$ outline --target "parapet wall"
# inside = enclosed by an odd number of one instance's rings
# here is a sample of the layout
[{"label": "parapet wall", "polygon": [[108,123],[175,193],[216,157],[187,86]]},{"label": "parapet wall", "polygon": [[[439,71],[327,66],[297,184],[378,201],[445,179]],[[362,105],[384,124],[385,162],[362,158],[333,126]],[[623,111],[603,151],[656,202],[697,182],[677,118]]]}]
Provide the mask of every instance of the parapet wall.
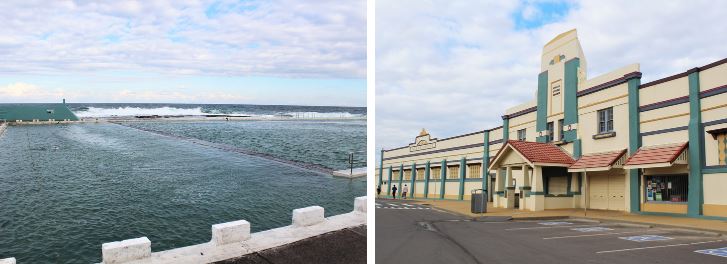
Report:
[{"label": "parapet wall", "polygon": [[102,259],[104,264],[119,263],[207,263],[229,259],[271,248],[280,246],[315,236],[343,229],[366,224],[366,196],[355,198],[353,212],[324,218],[324,208],[317,206],[302,208],[293,210],[292,223],[288,226],[250,234],[250,222],[242,220],[212,225],[212,236],[210,242],[158,252],[151,252],[151,242],[147,237],[143,237],[102,244]]}]

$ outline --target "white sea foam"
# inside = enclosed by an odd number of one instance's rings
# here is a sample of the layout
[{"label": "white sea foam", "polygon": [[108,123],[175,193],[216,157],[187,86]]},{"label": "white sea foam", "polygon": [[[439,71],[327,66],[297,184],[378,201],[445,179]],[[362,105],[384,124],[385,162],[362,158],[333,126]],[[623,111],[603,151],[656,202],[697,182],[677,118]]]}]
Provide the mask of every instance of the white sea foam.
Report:
[{"label": "white sea foam", "polygon": [[78,117],[98,117],[129,116],[154,115],[206,115],[202,112],[201,107],[193,108],[183,108],[165,107],[151,108],[129,107],[103,108],[94,107],[89,107],[88,110],[75,112]]},{"label": "white sea foam", "polygon": [[[166,107],[149,108],[133,107],[114,107],[110,108],[90,107],[86,110],[76,111],[75,114],[81,118],[108,117],[152,116],[150,115],[169,116],[196,116],[216,114],[222,114],[217,111],[203,112],[201,107],[191,108]],[[247,115],[257,117],[279,117],[302,118],[353,118],[365,116],[361,114],[352,114],[348,112],[282,112],[275,114],[260,114],[237,112],[230,113],[230,115]]]}]

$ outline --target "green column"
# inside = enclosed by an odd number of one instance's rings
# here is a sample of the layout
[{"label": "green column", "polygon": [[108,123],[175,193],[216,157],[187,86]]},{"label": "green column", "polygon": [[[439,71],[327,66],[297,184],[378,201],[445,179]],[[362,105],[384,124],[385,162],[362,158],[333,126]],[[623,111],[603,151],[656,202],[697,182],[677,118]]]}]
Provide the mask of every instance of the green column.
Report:
[{"label": "green column", "polygon": [[440,199],[444,199],[445,183],[446,177],[447,163],[446,159],[442,159],[441,163],[440,182],[441,180],[440,193]]},{"label": "green column", "polygon": [[702,132],[701,111],[701,105],[699,95],[700,90],[699,79],[699,69],[695,68],[688,72],[690,113],[690,119],[688,127],[689,141],[688,151],[689,173],[688,206],[688,216],[697,216],[702,215],[703,193],[703,179],[702,168],[704,164],[704,154],[703,150],[704,142],[704,136]]},{"label": "green column", "polygon": [[411,180],[410,193],[410,197],[414,198],[415,189],[416,173],[416,163],[414,162],[412,162],[411,169]]},{"label": "green column", "polygon": [[[624,77],[628,79],[628,100],[629,122],[629,155],[633,155],[641,145],[640,127],[639,102],[639,90],[641,74],[640,73],[625,75]],[[640,201],[641,197],[639,189],[640,182],[639,169],[631,169],[627,171],[629,176],[630,212],[640,212]]]},{"label": "green column", "polygon": [[[577,96],[578,80],[579,58],[575,58],[564,63],[564,84],[563,82],[564,90],[564,125],[578,124],[578,103]],[[577,137],[576,129],[573,129],[569,131],[565,131],[564,136],[564,140],[570,142],[575,141]]]},{"label": "green column", "polygon": [[388,183],[387,192],[387,196],[391,196],[392,178],[392,166],[389,166],[388,171]]},{"label": "green column", "polygon": [[465,180],[466,171],[466,157],[462,157],[460,163],[459,188],[458,200],[463,200]]},{"label": "green column", "polygon": [[403,172],[404,168],[403,163],[401,163],[399,173],[399,178],[398,189],[399,197],[401,197],[402,190],[403,186]]},{"label": "green column", "polygon": [[430,161],[427,161],[425,167],[425,175],[424,194],[424,198],[428,198],[429,181],[430,175]]},{"label": "green column", "polygon": [[380,160],[379,172],[378,187],[383,187],[383,164],[384,154],[384,150],[382,147],[381,151]]},{"label": "green column", "polygon": [[[537,105],[536,136],[539,131],[544,131],[547,127],[547,111],[548,89],[548,71],[543,71],[545,72],[540,73],[538,77],[537,103]],[[536,142],[545,142],[546,135],[536,137]]]},{"label": "green column", "polygon": [[507,116],[503,116],[503,137],[502,142],[503,146],[506,144],[509,139],[509,117]]},{"label": "green column", "polygon": [[483,165],[482,172],[482,189],[485,191],[489,190],[488,189],[489,175],[488,167],[489,167],[489,131],[485,129],[484,134],[484,149],[482,167]]}]

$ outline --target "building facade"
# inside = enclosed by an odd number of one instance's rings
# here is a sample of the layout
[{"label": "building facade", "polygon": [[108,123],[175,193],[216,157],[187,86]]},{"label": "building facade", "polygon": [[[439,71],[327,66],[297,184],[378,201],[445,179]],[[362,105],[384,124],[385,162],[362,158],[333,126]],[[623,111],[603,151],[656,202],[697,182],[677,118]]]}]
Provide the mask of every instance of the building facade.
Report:
[{"label": "building facade", "polygon": [[719,61],[647,83],[642,83],[639,64],[628,65],[597,77],[587,79],[586,60],[574,29],[559,35],[544,46],[536,95],[532,101],[507,109],[502,117],[502,126],[453,137],[440,139],[433,138],[424,130],[407,146],[382,151],[375,181],[386,195],[391,196],[391,186],[407,186],[415,198],[468,200],[473,189],[485,189],[493,206],[525,210],[539,210],[563,208],[584,208],[714,218],[727,218],[727,193],[722,191],[727,185],[727,58]]}]

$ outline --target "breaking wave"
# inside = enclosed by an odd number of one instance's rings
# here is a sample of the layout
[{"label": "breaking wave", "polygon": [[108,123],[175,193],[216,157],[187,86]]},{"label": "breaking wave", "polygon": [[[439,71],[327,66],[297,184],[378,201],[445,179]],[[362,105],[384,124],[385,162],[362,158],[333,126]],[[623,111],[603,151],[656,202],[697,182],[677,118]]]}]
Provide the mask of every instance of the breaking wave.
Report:
[{"label": "breaking wave", "polygon": [[88,107],[81,109],[77,109],[74,111],[77,116],[81,118],[112,117],[150,116],[152,115],[167,116],[192,116],[215,115],[221,114],[230,115],[241,115],[257,117],[277,117],[300,118],[352,118],[365,117],[365,114],[354,114],[347,112],[281,112],[271,113],[268,111],[261,113],[232,111],[220,111],[216,109],[203,109],[202,107],[186,108],[169,107],[169,106],[149,108],[128,106],[123,107],[111,107],[107,108],[101,107]]}]

